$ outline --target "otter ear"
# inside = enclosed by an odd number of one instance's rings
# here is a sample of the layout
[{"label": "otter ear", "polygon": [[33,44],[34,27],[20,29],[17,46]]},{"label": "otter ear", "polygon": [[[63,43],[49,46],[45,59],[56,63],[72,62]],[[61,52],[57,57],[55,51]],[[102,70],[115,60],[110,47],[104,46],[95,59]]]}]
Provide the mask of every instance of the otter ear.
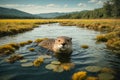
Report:
[{"label": "otter ear", "polygon": [[69,39],[72,40],[72,38]]}]

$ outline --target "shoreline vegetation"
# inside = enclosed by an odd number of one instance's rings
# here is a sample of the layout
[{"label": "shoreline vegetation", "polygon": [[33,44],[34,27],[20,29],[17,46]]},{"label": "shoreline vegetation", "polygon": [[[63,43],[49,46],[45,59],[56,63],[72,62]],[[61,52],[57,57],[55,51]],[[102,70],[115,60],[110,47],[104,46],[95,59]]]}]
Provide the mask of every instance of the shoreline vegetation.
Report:
[{"label": "shoreline vegetation", "polygon": [[103,33],[97,36],[96,37],[96,41],[102,42],[106,42],[105,43],[108,49],[112,50],[114,52],[119,54],[120,52],[120,19],[1,19],[0,22],[0,37],[6,36],[9,35],[13,35],[19,33],[28,31],[34,29],[36,27],[40,26],[42,24],[56,23],[60,23],[60,25],[65,26],[76,26],[82,28],[86,28],[92,30],[94,30],[102,32]]},{"label": "shoreline vegetation", "polygon": [[75,26],[83,28],[86,28],[91,30],[100,31],[102,34],[96,36],[96,41],[101,42],[105,42],[107,48],[111,50],[115,53],[116,53],[120,54],[120,19],[79,19],[81,20],[71,21],[61,22],[60,24],[64,26]]},{"label": "shoreline vegetation", "polygon": [[48,20],[44,20],[30,19],[32,20],[28,19],[0,19],[0,37],[11,35],[12,35],[16,34],[21,33],[32,30],[36,27],[38,27],[42,24],[54,23],[56,22]]},{"label": "shoreline vegetation", "polygon": [[[15,51],[19,49],[21,47],[25,47],[23,46],[28,45],[34,42],[35,43],[39,43],[44,40],[49,39],[47,38],[39,38],[37,39],[33,40],[35,41],[30,40],[22,42],[16,43],[8,43],[0,46],[0,56],[9,55],[15,54]],[[34,51],[36,49],[32,48],[29,48],[29,51]]]}]

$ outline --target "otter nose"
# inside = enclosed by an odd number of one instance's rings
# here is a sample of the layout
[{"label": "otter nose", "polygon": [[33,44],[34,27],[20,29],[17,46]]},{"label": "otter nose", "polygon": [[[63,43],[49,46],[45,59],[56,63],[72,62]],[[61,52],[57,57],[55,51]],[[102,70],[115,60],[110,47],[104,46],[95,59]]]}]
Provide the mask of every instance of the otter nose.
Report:
[{"label": "otter nose", "polygon": [[62,43],[63,47],[66,43]]}]

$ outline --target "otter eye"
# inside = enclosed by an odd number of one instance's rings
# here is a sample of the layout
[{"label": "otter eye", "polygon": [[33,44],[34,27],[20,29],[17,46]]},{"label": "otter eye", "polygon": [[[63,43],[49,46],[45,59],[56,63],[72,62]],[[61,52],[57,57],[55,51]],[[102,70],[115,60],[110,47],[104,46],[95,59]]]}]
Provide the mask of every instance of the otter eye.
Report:
[{"label": "otter eye", "polygon": [[60,40],[57,41],[60,42]]}]

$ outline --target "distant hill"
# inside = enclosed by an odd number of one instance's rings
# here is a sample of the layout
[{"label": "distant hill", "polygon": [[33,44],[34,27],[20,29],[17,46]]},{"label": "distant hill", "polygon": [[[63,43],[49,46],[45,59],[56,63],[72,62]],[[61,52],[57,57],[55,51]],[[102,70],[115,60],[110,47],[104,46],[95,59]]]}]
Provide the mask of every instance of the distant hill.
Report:
[{"label": "distant hill", "polygon": [[37,17],[36,16],[29,13],[24,12],[16,9],[6,8],[0,7],[0,18],[39,18]]},{"label": "distant hill", "polygon": [[105,2],[104,3],[103,7],[94,9],[95,10],[87,10],[75,12],[65,13],[57,13],[59,12],[53,13],[49,13],[33,14],[28,13],[15,9],[13,9],[0,7],[0,18],[42,18],[40,17],[45,18],[50,18],[65,19],[94,19],[109,18],[115,18],[119,19],[120,17],[120,6],[119,8],[120,4],[120,0],[109,0]]},{"label": "distant hill", "polygon": [[0,19],[5,18],[54,18],[60,16],[68,14],[66,13],[57,13],[59,12],[53,13],[46,13],[36,14],[32,14],[22,11],[16,9],[8,8],[0,7]]},{"label": "distant hill", "polygon": [[46,13],[36,14],[36,16],[44,18],[54,18],[60,16],[66,15],[68,13],[60,13],[57,12],[53,13]]},{"label": "distant hill", "polygon": [[77,12],[73,12],[68,14],[56,17],[56,18],[61,19],[87,19],[91,18],[89,19],[94,18],[102,18],[103,16],[103,8],[97,8],[99,9],[91,10],[85,10]]}]

